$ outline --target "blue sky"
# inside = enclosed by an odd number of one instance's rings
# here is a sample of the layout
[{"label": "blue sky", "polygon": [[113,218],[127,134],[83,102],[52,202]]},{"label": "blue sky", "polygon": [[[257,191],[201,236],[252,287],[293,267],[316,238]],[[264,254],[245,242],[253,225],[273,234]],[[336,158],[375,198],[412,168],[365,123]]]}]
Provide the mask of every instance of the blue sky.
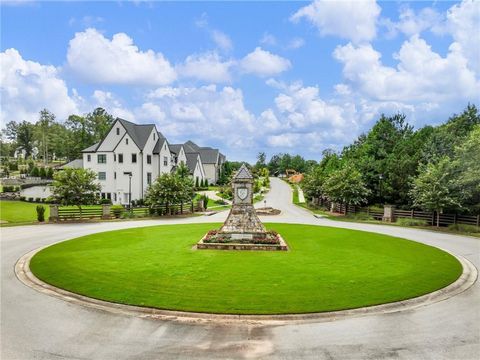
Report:
[{"label": "blue sky", "polygon": [[402,111],[416,127],[442,122],[454,113],[461,112],[468,102],[479,104],[480,82],[480,9],[479,2],[386,2],[364,1],[266,2],[62,2],[11,1],[1,4],[1,82],[2,108],[0,114],[2,125],[11,120],[36,121],[40,110],[46,106],[62,121],[72,113],[83,114],[100,105],[115,115],[140,123],[156,123],[159,130],[173,143],[191,139],[202,145],[218,146],[232,160],[254,160],[258,151],[265,151],[268,156],[280,152],[300,153],[306,157],[318,160],[324,148],[339,149],[370,128],[381,113],[390,114]]}]

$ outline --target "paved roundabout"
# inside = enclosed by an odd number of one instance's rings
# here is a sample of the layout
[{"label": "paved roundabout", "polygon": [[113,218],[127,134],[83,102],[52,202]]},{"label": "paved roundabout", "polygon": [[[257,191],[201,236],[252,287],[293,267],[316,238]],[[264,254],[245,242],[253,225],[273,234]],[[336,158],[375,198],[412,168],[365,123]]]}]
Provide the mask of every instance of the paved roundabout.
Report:
[{"label": "paved roundabout", "polygon": [[180,322],[177,316],[141,316],[123,311],[107,311],[99,307],[89,306],[47,295],[24,285],[15,275],[15,265],[18,259],[34,250],[53,243],[97,232],[133,227],[176,223],[219,222],[225,218],[226,212],[209,217],[169,220],[156,220],[110,223],[47,225],[1,228],[1,269],[2,273],[1,316],[2,359],[98,359],[217,358],[301,358],[329,359],[336,358],[475,359],[480,352],[480,290],[477,282],[470,286],[474,279],[475,268],[480,265],[480,239],[396,227],[338,222],[315,218],[308,212],[291,204],[290,187],[277,179],[272,179],[272,189],[267,198],[267,205],[282,209],[282,214],[274,217],[263,217],[264,221],[321,225],[369,231],[406,238],[441,248],[472,264],[469,280],[453,294],[412,306],[349,316],[340,316],[272,322],[250,319],[246,321],[213,321],[192,317]]}]

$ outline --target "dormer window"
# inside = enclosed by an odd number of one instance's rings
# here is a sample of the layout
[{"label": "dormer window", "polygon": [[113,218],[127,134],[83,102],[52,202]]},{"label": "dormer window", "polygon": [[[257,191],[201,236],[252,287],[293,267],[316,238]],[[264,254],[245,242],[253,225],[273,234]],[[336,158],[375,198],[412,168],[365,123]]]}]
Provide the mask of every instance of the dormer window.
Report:
[{"label": "dormer window", "polygon": [[127,146],[129,142],[127,137],[125,140],[126,144]]},{"label": "dormer window", "polygon": [[116,128],[116,134],[119,135],[120,135],[120,129],[118,128]]},{"label": "dormer window", "polygon": [[155,138],[155,133],[153,133],[153,140],[155,140],[156,136]]}]

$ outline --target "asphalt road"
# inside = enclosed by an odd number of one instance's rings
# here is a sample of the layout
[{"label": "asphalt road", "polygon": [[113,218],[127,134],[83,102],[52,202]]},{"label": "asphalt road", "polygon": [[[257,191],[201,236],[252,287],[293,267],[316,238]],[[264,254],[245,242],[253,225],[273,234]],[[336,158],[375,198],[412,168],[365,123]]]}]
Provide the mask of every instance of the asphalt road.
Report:
[{"label": "asphalt road", "polygon": [[[413,310],[381,315],[374,315],[328,322],[273,326],[238,324],[195,324],[143,319],[121,315],[116,315],[71,304],[40,293],[20,283],[14,275],[14,264],[24,254],[41,246],[91,233],[123,228],[175,223],[222,222],[228,213],[224,212],[212,216],[173,220],[158,220],[87,224],[54,224],[1,228],[1,359],[214,359],[218,358],[309,359],[478,359],[480,352],[480,287],[477,282],[468,290],[447,300]],[[291,204],[291,191],[288,185],[277,179],[272,179],[270,193],[266,196],[267,205],[281,209],[283,214],[273,217],[263,217],[262,221],[302,223],[342,227],[389,234],[414,240],[446,249],[469,260],[478,268],[480,264],[480,239],[389,226],[348,223],[316,218],[306,211]]]}]

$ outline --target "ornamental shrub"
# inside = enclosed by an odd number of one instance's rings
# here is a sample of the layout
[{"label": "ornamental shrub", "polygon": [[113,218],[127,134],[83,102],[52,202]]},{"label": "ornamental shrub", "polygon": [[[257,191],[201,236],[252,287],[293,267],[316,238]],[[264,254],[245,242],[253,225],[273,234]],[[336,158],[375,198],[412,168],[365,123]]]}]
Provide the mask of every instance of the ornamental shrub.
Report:
[{"label": "ornamental shrub", "polygon": [[402,218],[398,218],[400,219],[397,219],[396,223],[401,226],[427,226],[428,224],[429,223],[425,220],[420,219]]},{"label": "ornamental shrub", "polygon": [[125,210],[123,206],[121,205],[113,205],[111,208],[111,212],[112,212],[115,218],[120,218],[124,212]]},{"label": "ornamental shrub", "polygon": [[39,177],[39,169],[35,166],[34,166],[30,173],[30,176],[33,177]]},{"label": "ornamental shrub", "polygon": [[44,222],[45,220],[45,215],[44,217],[45,211],[45,207],[42,205],[38,205],[36,208],[37,216],[37,220],[40,222]]},{"label": "ornamental shrub", "polygon": [[41,167],[39,170],[39,176],[43,179],[47,178],[46,177],[46,171],[44,167]]},{"label": "ornamental shrub", "polygon": [[468,233],[480,233],[480,227],[474,226],[476,225],[460,224],[452,224],[448,226],[448,229],[451,230],[463,232]]}]

